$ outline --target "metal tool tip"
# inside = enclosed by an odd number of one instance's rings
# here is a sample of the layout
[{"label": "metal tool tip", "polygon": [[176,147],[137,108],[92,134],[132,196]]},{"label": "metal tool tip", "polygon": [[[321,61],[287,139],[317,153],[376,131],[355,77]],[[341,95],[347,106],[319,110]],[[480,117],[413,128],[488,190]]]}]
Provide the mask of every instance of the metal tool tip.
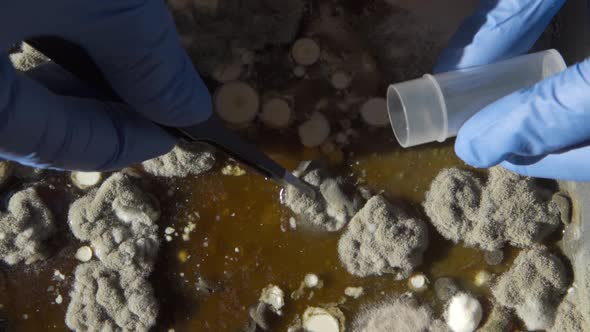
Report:
[{"label": "metal tool tip", "polygon": [[310,185],[306,183],[289,172],[285,172],[283,180],[289,185],[293,186],[294,187],[301,192],[313,198],[315,198],[316,194],[316,190]]}]

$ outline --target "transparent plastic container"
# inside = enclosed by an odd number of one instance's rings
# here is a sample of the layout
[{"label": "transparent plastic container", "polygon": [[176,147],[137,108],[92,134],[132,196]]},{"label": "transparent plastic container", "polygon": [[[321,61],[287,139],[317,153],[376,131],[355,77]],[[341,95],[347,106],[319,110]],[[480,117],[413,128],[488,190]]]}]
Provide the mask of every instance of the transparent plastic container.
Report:
[{"label": "transparent plastic container", "polygon": [[516,57],[492,64],[468,68],[435,75],[426,74],[422,78],[390,85],[387,92],[387,102],[389,117],[396,137],[401,147],[409,147],[436,141],[441,142],[456,135],[460,127],[474,114],[489,104],[513,92],[530,86],[565,69],[567,65],[558,51],[552,49],[536,53]]}]

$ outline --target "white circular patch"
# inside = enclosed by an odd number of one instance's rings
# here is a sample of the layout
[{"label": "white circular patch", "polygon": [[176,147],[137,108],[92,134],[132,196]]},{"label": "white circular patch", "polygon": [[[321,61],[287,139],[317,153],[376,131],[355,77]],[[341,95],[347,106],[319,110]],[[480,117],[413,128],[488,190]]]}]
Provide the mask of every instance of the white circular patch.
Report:
[{"label": "white circular patch", "polygon": [[273,98],[264,103],[262,109],[260,116],[261,121],[266,125],[271,128],[280,129],[288,127],[292,119],[292,111],[290,105],[284,100],[280,98]]},{"label": "white circular patch", "polygon": [[295,62],[300,65],[304,66],[308,66],[312,65],[317,62],[320,56],[320,48],[317,42],[310,38],[302,38],[295,42],[292,48],[292,56]]},{"label": "white circular patch", "polygon": [[364,122],[371,126],[380,127],[385,127],[390,124],[389,117],[387,109],[387,103],[385,98],[371,98],[361,106],[361,111],[360,109],[361,116]]},{"label": "white circular patch", "polygon": [[71,179],[75,186],[81,189],[86,189],[96,185],[101,181],[102,175],[100,172],[81,172],[75,171],[71,173]]},{"label": "white circular patch", "polygon": [[79,248],[78,248],[75,255],[75,258],[82,262],[87,262],[91,260],[93,255],[93,253],[92,249],[88,246],[84,246]]},{"label": "white circular patch", "polygon": [[232,124],[241,125],[246,124],[252,121],[256,118],[260,104],[257,92],[249,85],[243,82],[236,81],[234,82],[227,83],[220,87],[215,95],[215,108],[220,117],[225,121]]},{"label": "white circular patch", "polygon": [[330,125],[328,121],[324,115],[316,111],[311,117],[311,118],[299,126],[298,131],[301,143],[305,146],[311,148],[320,146],[330,135]]},{"label": "white circular patch", "polygon": [[340,332],[340,325],[337,319],[333,316],[327,311],[321,308],[309,307],[305,312],[303,316],[303,327],[305,331],[312,332]]}]

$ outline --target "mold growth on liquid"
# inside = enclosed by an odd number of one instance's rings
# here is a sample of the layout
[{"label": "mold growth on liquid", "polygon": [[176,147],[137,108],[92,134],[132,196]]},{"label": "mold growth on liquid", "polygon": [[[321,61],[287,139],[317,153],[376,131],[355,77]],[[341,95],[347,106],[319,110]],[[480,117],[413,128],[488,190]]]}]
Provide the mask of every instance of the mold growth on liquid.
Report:
[{"label": "mold growth on liquid", "polygon": [[317,230],[332,231],[340,231],[356,213],[359,210],[364,199],[355,188],[348,188],[342,177],[330,177],[327,171],[309,162],[303,162],[299,169],[295,171],[295,175],[300,177],[317,191],[314,198],[292,186],[288,186],[285,190],[284,199],[285,205],[291,209],[296,215],[300,216],[300,220],[301,224]]},{"label": "mold growth on liquid", "polygon": [[556,229],[560,222],[559,211],[551,201],[551,192],[539,186],[534,179],[519,176],[499,167],[491,168],[487,183],[473,172],[457,169],[443,170],[433,182],[424,202],[424,208],[436,229],[446,238],[456,243],[461,242],[468,246],[473,246],[489,251],[500,249],[507,245],[524,248],[540,242]]},{"label": "mold growth on liquid", "polygon": [[153,175],[163,177],[184,177],[198,175],[211,169],[215,163],[215,157],[213,149],[201,143],[194,143],[180,142],[174,149],[167,154],[144,162],[143,165],[145,171]]},{"label": "mold growth on liquid", "polygon": [[[0,254],[6,263],[36,261],[0,269],[0,317],[16,330],[47,329],[85,331],[105,330],[156,331],[410,331],[499,331],[527,327],[570,332],[588,330],[587,284],[577,271],[575,284],[571,285],[569,265],[554,246],[560,222],[571,223],[571,200],[536,181],[495,167],[485,174],[457,168],[465,167],[453,154],[452,145],[430,145],[410,150],[400,150],[390,131],[383,92],[389,83],[418,77],[429,71],[444,42],[434,22],[427,22],[390,0],[362,3],[352,1],[202,0],[168,0],[183,44],[213,93],[214,110],[229,127],[292,170],[304,160],[323,161],[304,164],[294,173],[317,190],[314,198],[289,187],[283,189],[285,205],[279,203],[280,188],[204,145],[182,142],[169,153],[119,173],[67,174],[30,169],[0,161],[0,184],[9,207],[0,216],[11,227],[0,240]],[[27,67],[34,61],[47,61],[33,54],[12,56],[16,67]],[[57,248],[45,251],[45,242]]]},{"label": "mold growth on liquid", "polygon": [[418,265],[422,264],[422,256],[428,245],[428,235],[425,221],[410,217],[402,209],[393,206],[381,196],[375,196],[368,201],[352,220],[341,237],[338,244],[338,250],[341,261],[349,272],[357,276],[382,275],[392,274],[395,279],[399,280],[407,278]]},{"label": "mold growth on liquid", "polygon": [[31,264],[37,261],[44,259],[48,253],[45,242],[51,237],[55,230],[55,226],[53,216],[48,208],[38,195],[35,188],[29,188],[18,192],[11,196],[8,205],[6,212],[0,212],[0,258],[9,265],[13,265],[23,262],[26,264]]},{"label": "mold growth on liquid", "polygon": [[81,241],[88,241],[98,260],[79,265],[75,270],[73,290],[66,314],[66,324],[74,331],[95,331],[124,329],[131,331],[147,331],[155,325],[158,312],[158,305],[151,286],[147,278],[153,270],[160,240],[157,234],[158,227],[155,223],[161,215],[156,201],[138,185],[139,180],[127,174],[118,173],[111,176],[97,189],[90,192],[72,204],[69,213],[69,224],[74,235]]}]

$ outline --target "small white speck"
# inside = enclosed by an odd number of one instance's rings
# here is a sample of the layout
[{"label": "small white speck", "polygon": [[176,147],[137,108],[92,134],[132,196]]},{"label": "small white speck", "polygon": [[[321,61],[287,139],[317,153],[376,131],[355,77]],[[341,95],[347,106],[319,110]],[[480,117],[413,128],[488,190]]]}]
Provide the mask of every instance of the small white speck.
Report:
[{"label": "small white speck", "polygon": [[419,292],[424,290],[428,287],[427,282],[428,284],[428,280],[425,275],[419,273],[411,277],[408,281],[410,288],[415,291]]},{"label": "small white speck", "polygon": [[185,274],[182,272],[178,274],[182,277],[184,277]]},{"label": "small white speck", "polygon": [[345,290],[345,295],[353,298],[356,299],[363,295],[364,291],[365,290],[361,287],[347,287]]},{"label": "small white speck", "polygon": [[311,288],[317,287],[319,283],[319,279],[317,275],[313,274],[309,273],[311,274],[307,274],[304,278],[304,282],[306,286],[306,287]]},{"label": "small white speck", "polygon": [[170,235],[174,233],[175,231],[175,229],[171,227],[167,227],[165,230],[165,234]]},{"label": "small white speck", "polygon": [[172,236],[168,235],[166,235],[165,238],[167,242],[171,242],[172,240]]},{"label": "small white speck", "polygon": [[63,301],[63,299],[62,295],[58,295],[55,300],[56,305],[57,304],[61,304]]},{"label": "small white speck", "polygon": [[28,318],[28,315],[27,314],[23,314],[22,318],[25,320],[29,319]]},{"label": "small white speck", "polygon": [[65,275],[63,274],[58,270],[54,270],[54,274],[53,279],[56,280],[61,281],[65,280]]},{"label": "small white speck", "polygon": [[208,242],[203,242],[203,247],[206,247],[204,248],[208,247],[209,243],[208,245]]},{"label": "small white speck", "polygon": [[239,251],[241,250],[237,247],[233,250],[237,253],[241,252]]}]

